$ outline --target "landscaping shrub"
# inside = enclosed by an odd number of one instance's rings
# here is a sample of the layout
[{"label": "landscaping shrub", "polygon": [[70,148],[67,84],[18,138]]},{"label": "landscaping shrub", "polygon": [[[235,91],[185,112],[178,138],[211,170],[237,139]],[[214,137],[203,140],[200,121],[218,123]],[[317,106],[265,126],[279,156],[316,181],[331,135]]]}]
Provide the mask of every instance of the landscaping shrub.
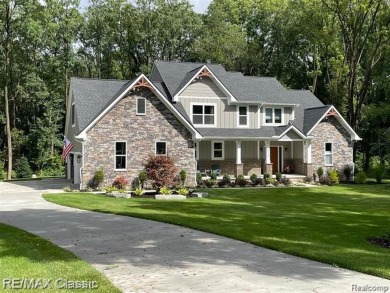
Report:
[{"label": "landscaping shrub", "polygon": [[340,184],[339,183],[339,174],[337,170],[335,169],[333,169],[328,171],[328,178],[332,185]]},{"label": "landscaping shrub", "polygon": [[345,177],[345,180],[349,182],[350,180],[351,175],[352,173],[352,169],[350,165],[345,165],[343,169],[343,173]]},{"label": "landscaping shrub", "polygon": [[217,180],[217,174],[214,172],[213,171],[210,175],[210,180]]},{"label": "landscaping shrub", "polygon": [[144,184],[146,181],[148,177],[148,176],[145,170],[141,170],[143,171],[140,171],[138,177],[140,184],[141,188],[144,188]]},{"label": "landscaping shrub", "polygon": [[268,173],[264,173],[263,176],[263,178],[265,182],[265,184],[270,184],[271,180],[271,175]]},{"label": "landscaping shrub", "polygon": [[364,184],[366,181],[367,180],[367,176],[365,172],[363,171],[359,171],[355,177],[355,182],[359,184]]},{"label": "landscaping shrub", "polygon": [[282,177],[284,178],[281,178],[280,183],[285,185],[288,186],[292,185],[292,183],[290,179],[286,177]]},{"label": "landscaping shrub", "polygon": [[277,174],[276,172],[276,181],[279,182],[281,181],[282,177],[282,173],[278,172]]},{"label": "landscaping shrub", "polygon": [[179,174],[180,180],[182,186],[185,186],[185,184],[187,177],[187,171],[183,169],[182,169]]},{"label": "landscaping shrub", "polygon": [[228,174],[224,174],[222,179],[219,183],[219,185],[220,187],[229,185],[231,182],[230,176]]},{"label": "landscaping shrub", "polygon": [[319,178],[319,183],[323,185],[327,185],[331,186],[332,184],[331,180],[326,176],[323,176]]},{"label": "landscaping shrub", "polygon": [[122,175],[120,176],[118,176],[114,181],[112,185],[114,187],[120,190],[122,189],[126,189],[127,185],[128,187],[129,181]]},{"label": "landscaping shrub", "polygon": [[61,159],[60,155],[56,154],[56,155],[49,156],[45,158],[42,162],[42,166],[40,170],[38,171],[38,175],[42,177],[57,176],[61,176],[65,175],[65,167]]},{"label": "landscaping shrub", "polygon": [[250,178],[251,182],[255,185],[257,185],[259,182],[258,177],[255,173],[251,175]]},{"label": "landscaping shrub", "polygon": [[384,178],[386,172],[386,168],[384,163],[376,163],[372,169],[373,176],[375,177],[377,183],[381,183],[383,178]]},{"label": "landscaping shrub", "polygon": [[323,167],[319,167],[317,170],[317,174],[319,179],[321,179],[322,176],[323,178],[324,172]]},{"label": "landscaping shrub", "polygon": [[259,185],[264,186],[266,185],[265,180],[263,178],[259,178],[258,181],[259,181]]},{"label": "landscaping shrub", "polygon": [[95,188],[98,188],[103,183],[104,179],[104,173],[103,168],[101,168],[97,170],[94,175],[93,180],[93,186],[91,187]]},{"label": "landscaping shrub", "polygon": [[183,187],[184,188],[179,188],[177,191],[178,194],[180,195],[187,196],[189,194],[189,190],[187,188]]},{"label": "landscaping shrub", "polygon": [[141,188],[136,188],[133,192],[134,195],[137,196],[141,196],[146,192]]},{"label": "landscaping shrub", "polygon": [[2,162],[0,162],[0,180],[1,180],[5,179],[6,175],[6,173],[4,169],[4,166]]},{"label": "landscaping shrub", "polygon": [[153,186],[158,189],[163,186],[173,186],[175,181],[176,175],[179,169],[176,167],[172,158],[168,156],[154,156],[150,155],[146,163],[144,164],[145,170],[149,179],[153,181]]},{"label": "landscaping shrub", "polygon": [[19,178],[31,178],[33,172],[30,166],[27,158],[23,156],[24,157],[19,158],[15,163],[14,169]]},{"label": "landscaping shrub", "polygon": [[246,185],[247,182],[246,181],[243,175],[238,175],[236,179],[236,185],[238,185],[242,187]]},{"label": "landscaping shrub", "polygon": [[204,186],[208,187],[206,188],[211,188],[213,186],[213,182],[211,180],[205,179],[207,180],[203,180],[203,182],[202,182]]},{"label": "landscaping shrub", "polygon": [[164,195],[168,195],[172,194],[172,190],[171,189],[164,186],[163,186],[159,189],[159,193]]}]

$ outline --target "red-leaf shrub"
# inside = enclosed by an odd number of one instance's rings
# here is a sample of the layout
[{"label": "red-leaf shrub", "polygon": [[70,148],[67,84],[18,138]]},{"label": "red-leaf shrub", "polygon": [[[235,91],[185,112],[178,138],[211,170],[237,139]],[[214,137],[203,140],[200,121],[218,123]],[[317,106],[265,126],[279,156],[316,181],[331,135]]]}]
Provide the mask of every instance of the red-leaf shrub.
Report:
[{"label": "red-leaf shrub", "polygon": [[112,185],[113,186],[119,189],[125,189],[127,185],[128,187],[129,181],[122,175],[120,176],[118,176],[114,181]]},{"label": "red-leaf shrub", "polygon": [[178,172],[178,168],[176,167],[172,158],[168,156],[156,156],[150,155],[147,161],[144,165],[146,171],[149,179],[153,181],[154,188],[159,188],[163,186],[169,187],[174,185],[176,177]]}]

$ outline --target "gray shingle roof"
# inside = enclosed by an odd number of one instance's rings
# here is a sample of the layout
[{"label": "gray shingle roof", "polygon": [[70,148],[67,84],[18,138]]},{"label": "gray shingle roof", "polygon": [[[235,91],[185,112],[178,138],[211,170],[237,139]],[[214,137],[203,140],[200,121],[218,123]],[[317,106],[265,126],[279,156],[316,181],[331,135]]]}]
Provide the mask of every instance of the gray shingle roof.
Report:
[{"label": "gray shingle roof", "polygon": [[123,80],[106,80],[82,78],[71,78],[71,83],[72,87],[76,113],[80,132],[92,122],[111,102],[115,97],[125,89],[129,81]]},{"label": "gray shingle roof", "polygon": [[[156,61],[151,76],[151,80],[155,86],[168,100],[172,101],[172,97],[176,94],[192,79],[202,66],[206,65],[210,70],[234,97],[240,102],[293,104],[298,105],[295,109],[295,120],[291,123],[305,135],[331,106],[325,106],[310,91],[302,90],[289,90],[283,87],[275,78],[261,77],[248,77],[239,72],[228,72],[219,64],[193,63],[166,62]],[[72,78],[71,81],[76,111],[80,132],[86,127],[108,107],[133,81],[121,80],[109,80],[78,78]],[[264,126],[259,129],[199,128],[198,130],[204,137],[246,137],[250,138],[280,136],[290,125],[277,127]],[[187,121],[192,122],[180,102],[172,104]]]},{"label": "gray shingle roof", "polygon": [[315,108],[311,108],[305,109],[304,114],[304,121],[303,130],[306,135],[315,125],[324,114],[328,112],[331,106],[327,105],[325,106]]}]

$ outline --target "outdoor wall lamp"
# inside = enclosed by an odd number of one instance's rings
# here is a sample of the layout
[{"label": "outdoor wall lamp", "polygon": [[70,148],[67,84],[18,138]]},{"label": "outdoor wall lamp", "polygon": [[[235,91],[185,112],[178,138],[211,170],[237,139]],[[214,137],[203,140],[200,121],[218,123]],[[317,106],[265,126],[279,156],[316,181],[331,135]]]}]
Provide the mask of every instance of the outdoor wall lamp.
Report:
[{"label": "outdoor wall lamp", "polygon": [[77,163],[81,163],[81,161],[82,155],[78,154],[80,155],[77,155]]},{"label": "outdoor wall lamp", "polygon": [[286,153],[288,150],[287,146],[285,149]]}]

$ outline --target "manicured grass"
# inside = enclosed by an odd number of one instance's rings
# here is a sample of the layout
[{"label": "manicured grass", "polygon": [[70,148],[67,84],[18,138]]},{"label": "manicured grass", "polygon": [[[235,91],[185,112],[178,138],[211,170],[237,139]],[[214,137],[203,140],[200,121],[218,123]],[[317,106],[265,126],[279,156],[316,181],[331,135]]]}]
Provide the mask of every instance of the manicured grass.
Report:
[{"label": "manicured grass", "polygon": [[184,201],[161,201],[150,199],[120,199],[84,193],[45,195],[47,200],[60,204],[95,211],[132,216],[177,224],[237,239],[291,254],[390,279],[390,250],[369,243],[366,238],[390,234],[390,185],[340,185],[335,187],[258,189],[209,189],[209,199],[188,199]]},{"label": "manicured grass", "polygon": [[[90,290],[84,289],[63,289],[64,286],[70,288],[76,282],[85,281],[90,282],[84,284],[80,283],[77,285],[89,288],[98,286],[98,289],[90,289],[91,292],[120,292],[100,273],[85,262],[76,257],[75,255],[37,236],[11,226],[0,224],[0,292],[85,292]],[[20,283],[11,283],[12,281],[17,282],[23,278],[28,281],[35,280],[36,290],[28,289],[21,290],[26,287]],[[51,287],[44,288],[48,282]]]}]

